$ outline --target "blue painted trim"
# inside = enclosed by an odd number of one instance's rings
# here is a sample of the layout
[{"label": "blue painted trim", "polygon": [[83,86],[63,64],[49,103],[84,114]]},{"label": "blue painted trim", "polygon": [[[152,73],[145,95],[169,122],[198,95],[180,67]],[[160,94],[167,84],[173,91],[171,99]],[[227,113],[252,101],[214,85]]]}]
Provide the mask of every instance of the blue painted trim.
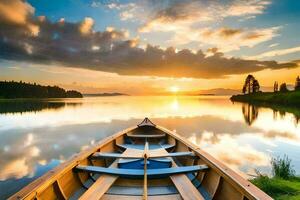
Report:
[{"label": "blue painted trim", "polygon": [[[138,178],[143,178],[144,176],[144,170],[138,169],[128,169],[112,168],[108,168],[93,166],[83,166],[81,165],[74,168],[78,171],[84,171],[92,173],[101,173],[127,177]],[[147,170],[147,176],[151,177],[155,177],[168,176],[176,174],[189,173],[207,169],[209,168],[205,165],[198,165],[194,166],[176,167],[172,168],[152,169]]]},{"label": "blue painted trim", "polygon": [[[137,149],[144,150],[144,146],[143,144],[141,145],[137,144],[139,145],[135,144],[118,144],[116,145],[124,149],[130,148],[133,149]],[[149,150],[156,149],[165,148],[163,149],[168,149],[174,147],[175,147],[175,145],[165,144],[159,144],[161,145],[155,144],[149,144]]]},{"label": "blue painted trim", "polygon": [[[144,157],[128,156],[122,156],[122,154],[120,153],[111,153],[101,152],[97,152],[92,155],[93,160],[94,159],[101,158],[117,158],[136,159],[140,159]],[[157,158],[174,157],[182,157],[186,156],[193,157],[196,155],[192,152],[176,152],[174,153],[169,153],[168,155],[164,155],[157,157],[159,156],[153,157],[159,159]],[[149,158],[154,158],[150,156],[152,155],[150,154]]]}]

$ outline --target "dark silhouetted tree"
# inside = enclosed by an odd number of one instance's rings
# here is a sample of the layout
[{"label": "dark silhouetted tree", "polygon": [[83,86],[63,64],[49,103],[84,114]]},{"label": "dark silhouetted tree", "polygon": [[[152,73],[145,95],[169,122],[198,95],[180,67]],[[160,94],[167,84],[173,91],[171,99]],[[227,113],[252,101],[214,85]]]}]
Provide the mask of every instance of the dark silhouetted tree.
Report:
[{"label": "dark silhouetted tree", "polygon": [[245,94],[247,90],[246,86],[244,85],[242,89],[243,94]]},{"label": "dark silhouetted tree", "polygon": [[278,82],[276,80],[274,83],[274,92],[278,92]]},{"label": "dark silhouetted tree", "polygon": [[296,79],[295,88],[296,91],[299,91],[300,89],[300,80],[299,75]]},{"label": "dark silhouetted tree", "polygon": [[247,94],[258,92],[260,88],[260,86],[258,80],[255,79],[253,75],[248,75],[243,86],[243,89],[242,90],[244,94],[249,93]]},{"label": "dark silhouetted tree", "polygon": [[253,86],[253,91],[254,93],[259,92],[260,88],[260,86],[259,82],[255,79],[253,80],[253,84],[252,88]]},{"label": "dark silhouetted tree", "polygon": [[286,83],[282,83],[280,86],[280,92],[287,92],[288,91]]}]

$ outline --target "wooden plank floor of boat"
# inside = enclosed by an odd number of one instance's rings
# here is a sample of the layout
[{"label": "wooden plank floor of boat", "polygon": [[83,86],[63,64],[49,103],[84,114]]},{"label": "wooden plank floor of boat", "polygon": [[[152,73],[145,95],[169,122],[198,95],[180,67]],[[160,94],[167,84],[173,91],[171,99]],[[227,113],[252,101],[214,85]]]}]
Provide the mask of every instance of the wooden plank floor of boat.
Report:
[{"label": "wooden plank floor of boat", "polygon": [[[141,200],[142,198],[142,196],[131,196],[115,195],[110,195],[106,194],[100,199],[103,200],[134,200]],[[172,195],[156,196],[148,196],[147,199],[150,200],[182,200],[182,197],[178,194],[174,194],[176,195]]]},{"label": "wooden plank floor of boat", "polygon": [[[117,195],[105,194],[107,190],[111,187],[118,178],[118,176],[106,175],[102,175],[80,198],[80,200],[95,199],[105,199],[109,200],[112,199],[116,199],[116,198],[120,200],[124,199],[128,200],[135,199],[142,199],[142,196],[133,196]],[[190,200],[195,199],[204,200],[204,199],[198,190],[194,186],[189,179],[185,174],[178,174],[174,175],[171,175],[170,178],[180,194],[172,195],[152,196],[148,196],[147,199],[169,199],[167,200],[183,199]],[[122,156],[137,157],[142,156],[143,151],[134,149],[127,149],[123,152]],[[166,156],[169,154],[165,149],[161,148],[161,149],[150,150],[148,154],[153,154],[157,155]],[[117,167],[118,158],[111,166],[112,167]],[[173,167],[178,167],[173,160],[172,163]]]},{"label": "wooden plank floor of boat", "polygon": [[[102,199],[101,198],[105,193],[113,184],[118,178],[118,176],[103,174],[102,176],[98,178],[94,184],[78,199],[81,200],[98,199]],[[122,156],[140,156],[139,151],[136,151],[132,149],[126,149],[122,154]],[[112,165],[110,167],[116,168],[117,167],[118,159],[116,159]]]}]

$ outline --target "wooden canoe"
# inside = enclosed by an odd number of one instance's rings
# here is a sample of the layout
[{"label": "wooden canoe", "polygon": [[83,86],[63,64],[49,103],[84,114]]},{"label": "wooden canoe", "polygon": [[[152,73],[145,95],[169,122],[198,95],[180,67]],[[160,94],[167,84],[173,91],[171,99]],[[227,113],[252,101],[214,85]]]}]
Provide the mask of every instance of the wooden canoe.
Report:
[{"label": "wooden canoe", "polygon": [[91,199],[102,199],[106,200],[115,199],[121,200],[142,199],[152,199],[172,200],[179,199],[201,199],[209,200],[213,199],[232,200],[252,200],[257,199],[266,200],[273,199],[262,191],[210,155],[173,132],[154,124],[146,117],[143,122],[137,126],[129,128],[113,135],[101,141],[96,145],[82,152],[75,155],[69,160],[39,178],[9,198],[10,200],[23,199],[45,199],[49,200],[54,199],[78,199],[82,200]]}]

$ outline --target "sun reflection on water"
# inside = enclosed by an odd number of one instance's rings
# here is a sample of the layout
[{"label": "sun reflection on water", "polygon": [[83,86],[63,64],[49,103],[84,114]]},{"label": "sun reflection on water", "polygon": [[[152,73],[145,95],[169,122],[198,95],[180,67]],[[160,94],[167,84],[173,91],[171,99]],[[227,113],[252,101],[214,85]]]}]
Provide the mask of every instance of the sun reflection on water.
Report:
[{"label": "sun reflection on water", "polygon": [[171,104],[171,108],[172,110],[177,112],[178,110],[179,112],[179,103],[176,97]]}]

